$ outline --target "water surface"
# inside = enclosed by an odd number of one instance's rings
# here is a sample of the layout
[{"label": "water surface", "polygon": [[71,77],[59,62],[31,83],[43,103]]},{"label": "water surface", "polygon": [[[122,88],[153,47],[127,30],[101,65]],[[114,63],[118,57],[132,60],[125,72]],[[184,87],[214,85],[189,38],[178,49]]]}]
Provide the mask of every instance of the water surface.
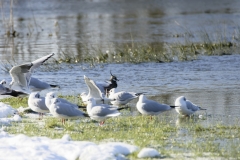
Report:
[{"label": "water surface", "polygon": [[[0,34],[0,55],[1,63],[5,63],[9,61],[19,64],[32,61],[41,56],[54,52],[56,56],[63,51],[75,54],[80,54],[86,49],[98,48],[102,50],[115,50],[115,46],[119,44],[128,44],[139,42],[163,46],[163,43],[184,43],[189,40],[193,42],[200,42],[204,40],[202,36],[205,32],[209,33],[211,40],[218,41],[223,34],[227,41],[238,41],[239,31],[240,5],[240,1],[236,0],[229,1],[227,0],[214,1],[204,0],[200,1],[182,0],[178,1],[170,0],[157,0],[145,1],[141,0],[123,1],[108,0],[100,1],[96,0],[66,1],[57,0],[45,1],[36,1],[20,0],[14,2],[13,6],[14,28],[16,32],[16,36],[7,36],[6,33],[9,29],[10,5],[8,1],[2,2],[2,17],[0,24],[1,29]],[[240,55],[232,55],[230,56],[215,56],[207,57],[203,56],[194,61],[184,62],[163,63],[119,64],[106,64],[98,65],[94,68],[90,68],[88,64],[62,64],[58,66],[53,65],[49,65],[34,74],[33,76],[50,83],[59,84],[61,88],[58,93],[65,94],[77,94],[88,90],[82,77],[85,75],[97,81],[101,81],[109,79],[110,75],[110,69],[120,79],[118,89],[119,91],[124,90],[138,92],[147,92],[147,96],[151,96],[151,98],[163,103],[174,104],[175,99],[179,96],[184,95],[193,102],[203,107],[208,109],[208,113],[230,115],[238,115],[240,110],[239,89],[240,78],[239,71],[239,67]],[[0,76],[10,82],[10,76],[1,69]]]}]

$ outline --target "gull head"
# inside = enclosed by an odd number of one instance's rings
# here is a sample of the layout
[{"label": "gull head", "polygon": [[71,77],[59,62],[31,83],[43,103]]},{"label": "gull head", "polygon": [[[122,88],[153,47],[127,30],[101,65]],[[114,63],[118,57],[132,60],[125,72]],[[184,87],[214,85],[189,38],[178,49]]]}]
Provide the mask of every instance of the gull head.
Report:
[{"label": "gull head", "polygon": [[56,104],[61,101],[58,100],[58,98],[54,98],[51,100],[51,104]]},{"label": "gull head", "polygon": [[94,104],[95,105],[96,104],[96,100],[94,98],[90,98],[87,100],[87,104]]},{"label": "gull head", "polygon": [[185,106],[186,104],[186,98],[183,96],[178,97],[175,101],[175,106],[181,107],[179,106]]},{"label": "gull head", "polygon": [[40,93],[38,92],[32,92],[29,97],[41,98],[40,97]]},{"label": "gull head", "polygon": [[143,101],[142,102],[148,99],[146,97],[144,94],[141,94],[139,97],[139,101]]},{"label": "gull head", "polygon": [[88,94],[86,92],[82,92],[80,95],[81,98],[86,97]]},{"label": "gull head", "polygon": [[54,92],[50,92],[46,94],[46,98],[52,98],[50,99],[54,98],[57,98],[56,93]]},{"label": "gull head", "polygon": [[6,85],[6,80],[4,78],[0,83],[0,84],[5,85]]}]

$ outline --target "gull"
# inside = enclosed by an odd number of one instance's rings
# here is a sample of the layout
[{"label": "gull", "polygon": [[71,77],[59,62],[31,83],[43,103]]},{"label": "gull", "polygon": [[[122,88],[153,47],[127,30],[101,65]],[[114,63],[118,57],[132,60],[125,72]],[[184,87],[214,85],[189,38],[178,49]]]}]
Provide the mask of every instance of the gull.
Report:
[{"label": "gull", "polygon": [[24,92],[18,91],[13,90],[7,87],[5,87],[6,81],[4,80],[3,79],[0,83],[0,95],[7,95],[15,97],[24,97],[28,95],[28,94]]},{"label": "gull", "polygon": [[111,76],[109,81],[101,82],[96,82],[96,85],[101,91],[104,95],[107,95],[109,91],[113,88],[117,88],[118,84],[117,86],[117,81],[119,81],[116,76],[114,76],[111,72],[110,70],[110,72]]},{"label": "gull", "polygon": [[140,94],[139,99],[136,105],[136,106],[139,112],[144,115],[151,115],[149,116],[157,115],[165,111],[172,110],[170,109],[175,108],[175,106],[171,106],[166,104],[161,104],[155,101],[147,99],[145,95],[141,95]]},{"label": "gull", "polygon": [[29,87],[32,92],[46,90],[44,89],[55,88],[60,88],[60,87],[59,85],[55,85],[44,82],[36,78],[32,77],[31,78],[31,79],[29,83]]},{"label": "gull", "polygon": [[48,92],[45,97],[45,103],[48,108],[50,108],[51,104],[52,104],[51,100],[55,98],[57,98],[59,99],[57,100],[63,103],[65,103],[72,106],[76,108],[87,108],[83,106],[79,106],[68,101],[62,98],[59,98],[57,96],[55,92]]},{"label": "gull", "polygon": [[45,104],[45,97],[41,97],[39,92],[33,92],[29,95],[28,102],[28,106],[34,111],[39,113],[39,120],[41,119],[40,117],[41,115],[43,119],[43,113],[48,113],[49,111],[49,110]]},{"label": "gull", "polygon": [[116,90],[117,89],[113,88],[109,91],[109,97],[107,98],[111,99],[110,103],[114,105],[125,105],[132,100],[139,97],[139,96],[144,93],[127,92],[125,91],[116,92]]},{"label": "gull", "polygon": [[84,74],[84,79],[89,91],[88,90],[88,94],[85,93],[87,92],[83,92],[80,96],[81,97],[84,104],[87,105],[88,99],[93,98],[94,98],[97,104],[106,103],[110,102],[110,99],[106,98],[99,88],[97,86],[95,82],[86,76]]},{"label": "gull", "polygon": [[50,101],[52,102],[49,109],[51,114],[55,117],[63,119],[62,120],[62,124],[63,124],[65,123],[65,119],[76,119],[82,117],[89,117],[88,114],[84,113],[75,107],[75,106],[68,103],[65,103],[61,102],[58,98],[54,98]]},{"label": "gull", "polygon": [[91,119],[101,122],[99,124],[101,127],[104,124],[105,120],[111,117],[115,117],[120,115],[121,113],[120,114],[119,110],[124,109],[126,108],[122,108],[112,107],[106,104],[96,104],[96,102],[94,98],[90,98],[89,100],[88,98],[87,111],[87,112]]},{"label": "gull", "polygon": [[32,62],[12,67],[10,71],[9,72],[12,78],[12,80],[9,85],[11,89],[14,89],[19,91],[23,91],[28,93],[29,91],[29,85],[32,73],[33,73],[36,68],[37,68],[54,55],[54,53],[48,55],[38,59]]},{"label": "gull", "polygon": [[192,103],[191,101],[187,100],[186,99],[184,96],[182,96],[178,97],[175,101],[175,107],[176,105],[175,109],[179,114],[184,116],[188,116],[192,114],[197,111],[202,110],[207,110],[205,109],[204,109]]}]

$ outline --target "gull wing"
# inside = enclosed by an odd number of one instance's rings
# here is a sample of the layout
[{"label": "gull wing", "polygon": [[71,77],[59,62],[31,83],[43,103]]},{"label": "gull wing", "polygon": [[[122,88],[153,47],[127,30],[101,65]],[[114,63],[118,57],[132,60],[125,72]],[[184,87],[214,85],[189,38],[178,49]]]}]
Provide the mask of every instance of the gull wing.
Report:
[{"label": "gull wing", "polygon": [[12,68],[9,72],[12,78],[12,82],[13,80],[15,84],[16,82],[19,86],[24,87],[28,87],[29,81],[29,80],[26,76],[27,73],[29,73],[31,66],[32,68],[32,63],[28,63],[26,64],[20,65],[12,67]]},{"label": "gull wing", "polygon": [[88,95],[91,95],[89,96],[95,98],[99,98],[103,99],[103,95],[101,91],[97,86],[94,81],[84,75],[84,79],[86,84],[87,84],[89,91]]},{"label": "gull wing", "polygon": [[50,54],[46,56],[40,58],[32,62],[31,61],[32,67],[31,66],[30,70],[26,75],[26,77],[29,85],[31,77],[31,76],[35,69],[38,68],[45,62],[55,54],[53,53],[51,54]]},{"label": "gull wing", "polygon": [[94,106],[91,111],[91,115],[93,116],[102,117],[108,117],[117,116],[121,114],[117,109],[111,108],[100,106]]},{"label": "gull wing", "polygon": [[83,113],[84,112],[82,112],[73,106],[72,105],[60,102],[60,103],[57,104],[56,112],[59,114],[64,115],[69,117],[73,117],[84,116]]},{"label": "gull wing", "polygon": [[186,100],[186,105],[189,110],[195,111],[199,110],[199,107],[191,102],[192,101]]},{"label": "gull wing", "polygon": [[137,98],[137,96],[135,96],[135,93],[127,92],[123,92],[125,91],[121,92],[118,92],[117,97],[116,95],[116,99],[121,100],[119,101],[131,100],[135,98]]},{"label": "gull wing", "polygon": [[51,57],[55,54],[53,53],[38,59],[30,63],[28,63],[12,67],[12,68],[9,72],[12,78],[13,85],[19,88],[20,87],[21,89],[25,88],[29,89],[28,88],[30,81],[32,72],[33,74],[34,69],[38,68],[41,65]]},{"label": "gull wing", "polygon": [[145,100],[147,101],[143,102],[142,108],[148,112],[153,112],[153,113],[166,111],[171,109],[169,105],[163,104],[161,104],[155,101],[149,100]]},{"label": "gull wing", "polygon": [[50,54],[46,56],[40,58],[32,62],[32,66],[33,65],[31,68],[31,72],[33,72],[33,70],[39,67],[50,58],[55,54],[53,53],[51,54]]}]

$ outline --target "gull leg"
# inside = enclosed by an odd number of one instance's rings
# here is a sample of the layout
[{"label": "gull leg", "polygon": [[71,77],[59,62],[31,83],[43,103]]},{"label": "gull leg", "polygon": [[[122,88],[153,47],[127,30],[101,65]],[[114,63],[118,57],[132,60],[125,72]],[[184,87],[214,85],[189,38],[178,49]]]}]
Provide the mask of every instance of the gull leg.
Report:
[{"label": "gull leg", "polygon": [[66,124],[65,123],[65,119],[60,120],[62,121],[62,125]]},{"label": "gull leg", "polygon": [[104,121],[101,121],[99,124],[101,127],[104,123]]}]

